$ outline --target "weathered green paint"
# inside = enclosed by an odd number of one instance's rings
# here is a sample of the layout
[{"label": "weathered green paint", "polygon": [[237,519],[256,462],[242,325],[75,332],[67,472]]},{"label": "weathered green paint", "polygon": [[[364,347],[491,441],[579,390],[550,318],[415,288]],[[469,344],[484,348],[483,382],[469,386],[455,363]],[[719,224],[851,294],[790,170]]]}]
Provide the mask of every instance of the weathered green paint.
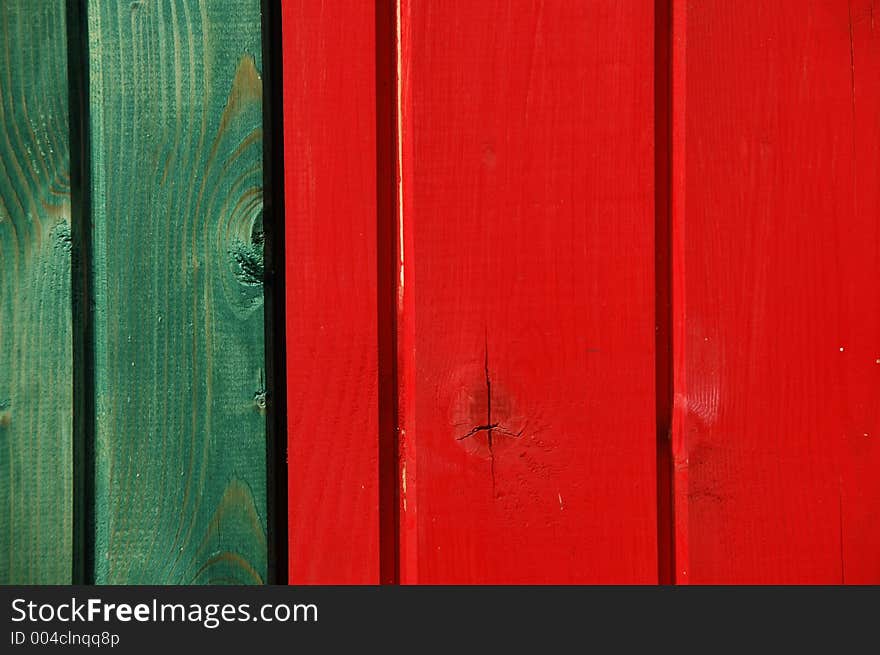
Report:
[{"label": "weathered green paint", "polygon": [[259,0],[88,0],[92,226],[93,230],[95,425],[94,575],[96,583],[173,584],[263,583],[267,569],[266,510],[266,465],[262,264],[262,157]]},{"label": "weathered green paint", "polygon": [[0,12],[0,584],[65,584],[71,581],[71,439],[72,427],[70,271],[70,230],[67,55],[64,0],[4,0]]}]

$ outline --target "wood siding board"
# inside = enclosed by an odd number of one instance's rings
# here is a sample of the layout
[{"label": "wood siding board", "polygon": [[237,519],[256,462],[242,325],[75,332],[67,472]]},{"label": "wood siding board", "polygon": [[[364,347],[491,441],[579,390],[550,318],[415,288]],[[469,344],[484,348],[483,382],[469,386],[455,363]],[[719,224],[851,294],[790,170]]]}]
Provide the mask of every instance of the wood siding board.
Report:
[{"label": "wood siding board", "polygon": [[375,36],[376,7],[366,2],[320,3],[290,0],[282,4],[282,36],[284,83],[286,248],[289,462],[289,578],[292,583],[378,584],[380,565],[379,522],[379,454],[377,270],[377,186]]},{"label": "wood siding board", "polygon": [[68,584],[72,577],[72,394],[70,181],[68,127],[68,94],[65,1],[48,0],[36,6],[28,0],[8,0],[0,13],[0,139],[0,584]]},{"label": "wood siding board", "polygon": [[686,348],[687,413],[683,428],[688,447],[689,580],[702,583],[851,583],[880,581],[880,497],[877,383],[880,378],[880,296],[871,292],[880,273],[880,195],[875,181],[880,155],[877,115],[880,108],[880,49],[871,0],[755,2],[687,2],[685,246],[687,325]]},{"label": "wood siding board", "polygon": [[95,310],[95,582],[137,584],[262,583],[267,576],[265,391],[262,268],[262,104],[260,7],[257,0],[218,0],[196,3],[90,0],[88,7],[92,225]]},{"label": "wood siding board", "polygon": [[401,456],[406,463],[401,524],[403,558],[403,583],[657,582],[654,302],[653,2],[586,3],[416,2],[402,1],[401,124],[403,271]]}]

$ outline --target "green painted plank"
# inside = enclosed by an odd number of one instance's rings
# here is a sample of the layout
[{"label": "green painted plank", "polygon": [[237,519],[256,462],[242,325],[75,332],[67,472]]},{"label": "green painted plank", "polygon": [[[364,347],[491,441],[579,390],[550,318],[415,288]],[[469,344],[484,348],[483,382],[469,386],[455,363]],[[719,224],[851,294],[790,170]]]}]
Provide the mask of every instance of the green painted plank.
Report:
[{"label": "green painted plank", "polygon": [[260,0],[88,0],[88,16],[92,222],[93,226],[95,437],[94,576],[97,583],[164,584],[261,583],[267,573],[265,395],[262,266],[262,102]]},{"label": "green painted plank", "polygon": [[70,255],[70,216],[67,61],[64,0],[4,0],[0,14],[0,584],[65,584],[71,582],[72,560],[72,401]]}]

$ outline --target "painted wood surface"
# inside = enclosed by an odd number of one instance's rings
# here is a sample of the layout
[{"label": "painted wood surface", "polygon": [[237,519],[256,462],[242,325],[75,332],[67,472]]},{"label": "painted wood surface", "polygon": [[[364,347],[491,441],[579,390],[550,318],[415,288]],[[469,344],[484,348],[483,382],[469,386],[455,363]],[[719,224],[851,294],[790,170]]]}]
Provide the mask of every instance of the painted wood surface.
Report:
[{"label": "painted wood surface", "polygon": [[[880,582],[880,415],[874,393],[880,374],[880,299],[871,295],[878,272],[879,54],[872,0],[505,2],[426,1],[283,3],[289,470],[289,564],[292,583],[656,582],[671,563],[678,583]],[[74,73],[88,73],[90,167],[71,171],[66,2],[8,0],[0,13],[0,428],[0,583],[69,583],[79,557],[88,558],[87,580],[102,583],[255,583],[268,581],[267,381],[264,339],[262,66],[259,0],[140,1],[88,0],[87,42]],[[77,254],[77,226],[89,229],[94,334],[76,313],[87,307],[71,290],[71,249]],[[89,181],[87,215],[71,229],[71,185],[82,172]],[[78,420],[72,343],[90,361]],[[87,508],[86,539],[76,546],[75,507]],[[672,460],[655,448],[672,418]]]},{"label": "painted wood surface", "polygon": [[[379,428],[377,318],[377,182],[374,6],[366,2],[319,3],[293,0],[283,2],[283,40],[285,155],[289,463],[289,578],[292,583],[376,584],[379,580]],[[385,241],[393,246],[393,233]]]},{"label": "painted wood surface", "polygon": [[870,0],[791,0],[750,2],[693,1],[687,3],[684,216],[686,418],[684,422],[688,464],[688,580],[703,583],[860,583],[880,581],[880,415],[876,389],[880,378],[880,298],[875,290],[880,271],[880,197],[876,181],[880,155],[880,16]]},{"label": "painted wood surface", "polygon": [[400,300],[398,317],[401,486],[400,580],[405,583],[651,583],[657,581],[657,509],[655,439],[653,2],[422,2],[402,0],[400,22]]},{"label": "painted wood surface", "polygon": [[65,1],[47,0],[36,5],[30,0],[7,0],[0,11],[0,159],[0,584],[65,584],[71,581],[72,561],[72,399],[69,147],[68,134],[68,96]]},{"label": "painted wood surface", "polygon": [[265,394],[263,333],[262,104],[260,8],[258,0],[167,2],[92,0],[88,4],[95,325],[95,491],[94,580],[99,583],[262,583],[267,576]]}]

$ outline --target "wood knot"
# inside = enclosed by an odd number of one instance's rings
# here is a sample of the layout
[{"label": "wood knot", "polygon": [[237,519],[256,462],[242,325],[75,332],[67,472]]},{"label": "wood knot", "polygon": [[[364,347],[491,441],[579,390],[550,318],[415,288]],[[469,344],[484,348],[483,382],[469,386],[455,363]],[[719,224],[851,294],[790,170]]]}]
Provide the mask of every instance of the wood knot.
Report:
[{"label": "wood knot", "polygon": [[247,286],[262,286],[264,279],[264,247],[265,239],[263,230],[262,211],[251,227],[249,243],[244,242],[238,238],[234,238],[230,247],[229,252],[234,264],[234,273],[239,282]]}]

